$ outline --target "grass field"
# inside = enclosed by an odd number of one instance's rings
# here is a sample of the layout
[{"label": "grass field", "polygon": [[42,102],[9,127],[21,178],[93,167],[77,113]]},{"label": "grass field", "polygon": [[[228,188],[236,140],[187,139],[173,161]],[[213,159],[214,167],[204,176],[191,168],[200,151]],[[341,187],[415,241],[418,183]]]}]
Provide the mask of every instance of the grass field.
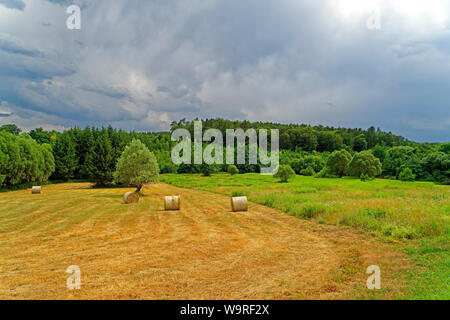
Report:
[{"label": "grass field", "polygon": [[[218,175],[208,178],[195,175],[163,175],[162,180],[175,186],[162,183],[148,186],[143,191],[145,195],[137,205],[123,205],[123,194],[132,189],[93,189],[89,183],[72,183],[44,186],[42,195],[32,195],[29,190],[0,193],[0,299],[312,299],[449,298],[449,188],[429,184],[376,181],[364,183],[357,180],[333,180],[298,177],[291,183],[281,184],[271,177],[249,174],[236,176]],[[244,192],[252,201],[247,213],[231,213],[229,195],[233,192]],[[382,291],[371,291],[366,288],[366,267],[378,264],[382,271]],[[78,264],[82,273],[82,289],[71,291],[66,288],[66,267]],[[177,212],[163,212],[163,195],[182,195],[182,209]]]},{"label": "grass field", "polygon": [[311,177],[298,176],[289,183],[280,183],[272,177],[253,174],[231,176],[226,174],[219,174],[210,178],[197,175],[165,175],[163,181],[177,186],[211,191],[230,196],[234,193],[247,195],[251,201],[281,210],[285,214],[314,221],[319,224],[329,224],[339,226],[348,226],[376,236],[379,241],[388,241],[394,243],[397,249],[407,252],[415,266],[409,272],[407,284],[400,297],[411,299],[450,299],[450,188],[432,183],[415,182],[411,183],[388,180],[376,180],[362,183],[359,179],[318,179]]}]

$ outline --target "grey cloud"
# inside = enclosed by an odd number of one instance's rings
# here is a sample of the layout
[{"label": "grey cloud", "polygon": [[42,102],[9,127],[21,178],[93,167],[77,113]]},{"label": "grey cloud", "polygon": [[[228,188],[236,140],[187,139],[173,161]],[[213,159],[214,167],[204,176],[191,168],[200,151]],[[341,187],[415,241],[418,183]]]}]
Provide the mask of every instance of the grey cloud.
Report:
[{"label": "grey cloud", "polygon": [[22,11],[24,10],[26,5],[25,5],[24,1],[20,0],[0,0],[0,5],[2,5],[10,9],[16,9]]},{"label": "grey cloud", "polygon": [[115,99],[123,99],[129,96],[128,95],[127,93],[119,89],[111,88],[102,88],[88,87],[86,86],[82,88],[85,91],[95,93],[108,97]]},{"label": "grey cloud", "polygon": [[28,48],[13,38],[5,34],[1,33],[0,34],[0,50],[8,53],[24,55],[24,56],[37,57],[42,56],[42,53],[38,50],[30,48]]}]

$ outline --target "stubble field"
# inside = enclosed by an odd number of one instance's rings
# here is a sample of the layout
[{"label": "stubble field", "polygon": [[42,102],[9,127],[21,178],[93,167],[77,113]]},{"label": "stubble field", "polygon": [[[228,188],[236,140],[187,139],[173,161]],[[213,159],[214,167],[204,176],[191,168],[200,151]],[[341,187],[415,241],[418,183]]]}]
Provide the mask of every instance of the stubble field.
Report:
[{"label": "stubble field", "polygon": [[[424,250],[419,244],[382,238],[357,226],[335,225],[324,218],[299,219],[282,210],[252,203],[247,213],[231,213],[228,193],[232,190],[248,190],[250,201],[263,202],[259,197],[269,194],[278,195],[284,186],[268,180],[267,185],[256,175],[247,175],[229,178],[226,174],[209,178],[194,176],[163,176],[164,181],[190,188],[181,188],[163,183],[147,186],[143,191],[145,195],[138,204],[123,205],[122,195],[131,189],[97,189],[86,183],[72,183],[44,186],[42,195],[32,195],[29,189],[0,194],[0,299],[343,299],[366,298],[427,298],[426,291],[442,299],[448,293],[445,278],[448,273],[448,249],[440,240],[445,234],[432,236],[437,243],[432,250],[440,260],[427,259],[435,264],[442,278],[420,282],[425,288],[417,288],[412,272],[429,272],[429,267],[408,250]],[[371,291],[366,288],[366,267],[377,264],[382,269],[382,291]],[[67,290],[66,280],[70,275],[64,272],[72,264],[81,268],[81,290]],[[163,199],[164,195],[182,195],[182,209],[177,212],[163,212]],[[447,189],[438,189],[437,194],[443,195],[440,205],[448,210]],[[248,183],[240,186],[234,180]]]}]

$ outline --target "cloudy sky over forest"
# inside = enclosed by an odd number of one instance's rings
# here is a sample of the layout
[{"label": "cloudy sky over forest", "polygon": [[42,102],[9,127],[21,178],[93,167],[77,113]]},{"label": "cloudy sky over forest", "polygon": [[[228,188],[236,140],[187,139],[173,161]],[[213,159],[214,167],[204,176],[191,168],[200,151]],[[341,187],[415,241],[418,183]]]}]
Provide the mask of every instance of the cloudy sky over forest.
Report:
[{"label": "cloudy sky over forest", "polygon": [[[448,141],[450,136],[450,21],[448,17],[450,1],[432,0],[387,1],[335,0],[184,0],[180,1],[162,0],[0,0],[0,124],[15,123],[25,129],[41,127],[48,129],[61,129],[73,126],[105,125],[142,131],[166,130],[172,120],[219,117],[230,119],[304,123],[366,128],[373,125],[417,141]],[[66,7],[74,3],[81,7],[81,30],[68,30]],[[380,13],[380,28],[366,24]]]}]

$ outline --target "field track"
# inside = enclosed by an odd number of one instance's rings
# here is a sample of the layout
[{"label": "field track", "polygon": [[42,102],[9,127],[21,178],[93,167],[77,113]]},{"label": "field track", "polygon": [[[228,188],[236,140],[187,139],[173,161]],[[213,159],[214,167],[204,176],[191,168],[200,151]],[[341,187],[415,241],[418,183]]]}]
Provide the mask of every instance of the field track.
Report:
[{"label": "field track", "polygon": [[[401,277],[392,275],[407,269],[409,262],[389,244],[382,243],[351,229],[330,226],[282,215],[279,211],[251,203],[248,213],[231,213],[229,197],[191,189],[182,189],[164,184],[151,185],[142,191],[146,194],[137,205],[123,205],[123,194],[131,189],[92,189],[89,184],[76,183],[44,186],[42,195],[32,195],[30,190],[19,191],[0,194],[0,299],[324,299],[365,297],[369,294],[365,287],[367,266],[375,264],[381,266],[384,295],[396,295],[402,287]],[[66,288],[66,267],[77,264],[81,269],[82,289],[71,291]],[[163,212],[163,199],[164,195],[182,195],[182,210],[178,212]]]}]

